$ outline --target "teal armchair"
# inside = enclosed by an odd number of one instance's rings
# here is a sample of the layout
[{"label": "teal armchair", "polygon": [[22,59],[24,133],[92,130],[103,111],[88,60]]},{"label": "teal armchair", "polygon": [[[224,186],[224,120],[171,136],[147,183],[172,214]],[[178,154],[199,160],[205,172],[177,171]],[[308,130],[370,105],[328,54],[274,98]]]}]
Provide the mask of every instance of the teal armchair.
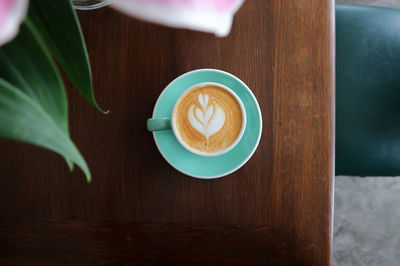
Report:
[{"label": "teal armchair", "polygon": [[336,175],[377,176],[400,176],[400,10],[352,5],[336,5],[336,12],[336,151]]}]

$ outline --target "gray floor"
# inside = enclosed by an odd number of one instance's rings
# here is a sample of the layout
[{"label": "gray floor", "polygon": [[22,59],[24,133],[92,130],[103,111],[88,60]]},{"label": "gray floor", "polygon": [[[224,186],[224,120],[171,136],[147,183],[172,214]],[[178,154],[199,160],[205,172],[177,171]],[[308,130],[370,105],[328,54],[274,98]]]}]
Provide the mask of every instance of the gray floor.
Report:
[{"label": "gray floor", "polygon": [[376,177],[370,178],[348,177],[338,176],[335,180],[335,204],[334,227],[334,266],[351,266],[366,265],[381,266],[391,265],[396,266],[400,265],[400,178]]},{"label": "gray floor", "polygon": [[[392,178],[381,178],[377,177],[369,178],[347,177],[340,176],[335,178],[335,203],[334,226],[334,266],[400,266],[400,177]],[[336,3],[362,4],[396,8],[400,8],[400,0],[337,0]]]},{"label": "gray floor", "polygon": [[336,3],[340,4],[342,3],[367,5],[379,6],[386,7],[396,8],[400,8],[400,0],[336,0]]}]

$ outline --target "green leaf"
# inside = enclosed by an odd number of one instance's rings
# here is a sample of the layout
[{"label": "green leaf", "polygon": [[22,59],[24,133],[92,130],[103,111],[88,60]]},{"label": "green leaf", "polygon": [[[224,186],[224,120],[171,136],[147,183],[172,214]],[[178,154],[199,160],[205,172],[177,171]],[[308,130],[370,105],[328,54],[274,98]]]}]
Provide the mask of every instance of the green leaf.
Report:
[{"label": "green leaf", "polygon": [[108,113],[99,107],[95,99],[93,91],[92,78],[91,70],[86,47],[81,29],[74,9],[70,0],[31,0],[28,14],[28,18],[33,22],[38,30],[41,38],[54,56],[64,69],[67,74],[74,85],[87,100],[103,113]]},{"label": "green leaf", "polygon": [[0,78],[0,134],[5,137],[16,140],[26,142],[47,148],[60,154],[76,163],[83,171],[87,178],[89,183],[91,179],[89,170],[84,160],[75,146],[69,138],[56,124],[49,114],[36,102],[26,94],[3,79]]},{"label": "green leaf", "polygon": [[67,100],[63,82],[50,56],[40,42],[37,41],[37,32],[33,24],[28,20],[21,26],[19,35],[11,42],[4,46],[0,47],[0,136],[29,143],[47,148],[60,154],[66,158],[67,163],[74,162],[84,171],[89,182],[91,178],[90,173],[86,163],[69,137],[68,129]]}]

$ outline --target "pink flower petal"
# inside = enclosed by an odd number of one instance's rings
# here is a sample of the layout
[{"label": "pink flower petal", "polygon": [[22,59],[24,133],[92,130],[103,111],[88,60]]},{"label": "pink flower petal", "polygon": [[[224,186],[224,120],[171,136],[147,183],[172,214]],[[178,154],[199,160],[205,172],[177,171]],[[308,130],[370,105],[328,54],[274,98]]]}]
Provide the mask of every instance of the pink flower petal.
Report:
[{"label": "pink flower petal", "polygon": [[186,28],[208,32],[212,32],[219,36],[225,36],[229,34],[234,14],[241,5],[244,0],[111,0],[111,5],[117,9],[132,16],[148,21],[179,28]]},{"label": "pink flower petal", "polygon": [[9,41],[14,37],[15,37],[18,32],[19,26],[23,20],[25,16],[28,6],[28,0],[0,0],[0,45],[1,45]]},{"label": "pink flower petal", "polygon": [[13,0],[0,0],[0,25],[2,25],[6,19],[7,15],[9,14],[14,2]]}]

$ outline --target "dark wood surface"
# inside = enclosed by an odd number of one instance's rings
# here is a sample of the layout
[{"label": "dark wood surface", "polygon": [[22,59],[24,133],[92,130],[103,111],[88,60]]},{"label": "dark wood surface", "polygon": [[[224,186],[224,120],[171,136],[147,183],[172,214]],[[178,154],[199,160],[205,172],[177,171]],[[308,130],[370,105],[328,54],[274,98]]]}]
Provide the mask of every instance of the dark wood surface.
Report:
[{"label": "dark wood surface", "polygon": [[[108,8],[79,13],[92,64],[96,96],[102,107],[112,110],[109,115],[102,115],[91,106],[69,85],[68,90],[71,135],[92,169],[93,181],[88,185],[79,169],[70,174],[63,159],[51,152],[24,144],[0,140],[0,263],[7,264],[187,264],[259,264],[282,265],[329,265],[331,261],[334,140],[334,0],[247,0],[235,17],[232,31],[227,38],[217,38],[210,34],[168,28],[135,20]],[[185,176],[172,168],[158,152],[151,134],[146,131],[145,124],[162,89],[179,74],[198,68],[218,68],[232,73],[248,84],[258,99],[263,114],[263,134],[257,151],[246,165],[229,176],[214,180],[199,180]]]}]

